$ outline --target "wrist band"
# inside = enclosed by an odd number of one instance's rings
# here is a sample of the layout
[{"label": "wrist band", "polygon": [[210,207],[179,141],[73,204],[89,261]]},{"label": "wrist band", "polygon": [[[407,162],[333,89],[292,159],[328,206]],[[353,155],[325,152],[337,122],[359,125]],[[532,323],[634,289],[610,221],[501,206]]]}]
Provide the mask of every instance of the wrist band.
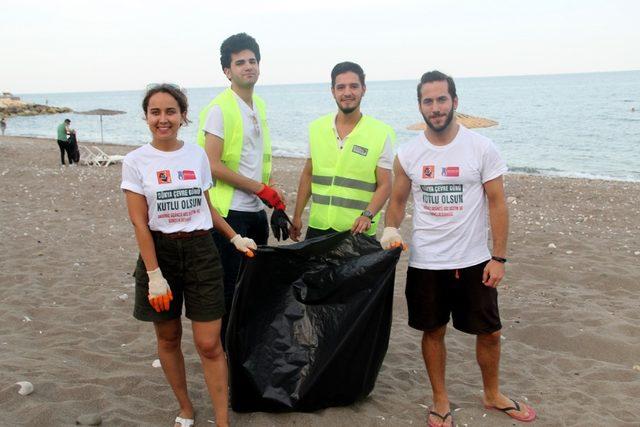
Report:
[{"label": "wrist band", "polygon": [[503,264],[507,262],[507,259],[505,258],[500,257],[496,256],[492,256],[491,259],[498,262],[503,263]]}]

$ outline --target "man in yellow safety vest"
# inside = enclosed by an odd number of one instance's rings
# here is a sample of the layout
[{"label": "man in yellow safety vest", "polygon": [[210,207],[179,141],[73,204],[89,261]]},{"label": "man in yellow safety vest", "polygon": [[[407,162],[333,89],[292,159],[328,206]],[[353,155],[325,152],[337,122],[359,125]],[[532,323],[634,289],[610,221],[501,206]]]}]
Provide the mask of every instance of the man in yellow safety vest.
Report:
[{"label": "man in yellow safety vest", "polygon": [[360,112],[360,103],[366,91],[364,72],[360,66],[352,62],[343,62],[336,65],[331,72],[331,91],[338,107],[338,112],[322,116],[309,125],[309,154],[300,178],[293,222],[290,230],[291,238],[297,241],[301,235],[302,221],[301,217],[308,200],[312,200],[306,239],[333,232],[350,230],[354,233],[375,234],[380,211],[390,195],[392,176],[394,133],[392,127]]},{"label": "man in yellow safety vest", "polygon": [[[204,148],[209,159],[214,185],[209,191],[212,204],[238,234],[252,238],[259,246],[268,242],[269,226],[264,208],[265,204],[284,214],[285,208],[282,191],[272,188],[274,184],[271,178],[271,145],[266,118],[264,101],[253,92],[260,73],[260,50],[256,40],[244,32],[229,37],[222,44],[220,49],[222,70],[231,83],[230,87],[220,93],[199,114],[198,144]],[[219,252],[224,271],[224,294],[227,314],[223,317],[221,338],[224,344],[225,331],[242,256],[226,238],[214,230],[213,237]]]}]

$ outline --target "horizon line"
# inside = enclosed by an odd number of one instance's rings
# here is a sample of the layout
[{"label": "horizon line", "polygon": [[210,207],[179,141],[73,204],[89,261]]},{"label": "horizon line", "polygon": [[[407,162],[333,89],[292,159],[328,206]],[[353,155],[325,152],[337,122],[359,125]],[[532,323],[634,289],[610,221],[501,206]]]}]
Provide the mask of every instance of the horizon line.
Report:
[{"label": "horizon line", "polygon": [[[542,74],[538,73],[526,74],[500,75],[466,76],[455,77],[456,80],[461,79],[505,78],[516,77],[531,77],[560,76],[573,75],[596,74],[612,73],[635,72],[640,71],[640,69],[627,69],[623,70],[589,71],[558,73],[554,73]],[[8,92],[14,95],[61,94],[84,93],[124,92],[140,91],[140,89],[116,89],[114,90],[83,90],[63,92],[22,92],[16,93],[4,90],[0,91],[0,93]],[[329,82],[301,82],[299,83],[273,83],[256,85],[259,87],[287,86],[326,84]],[[366,83],[387,82],[413,81],[414,79],[385,79],[387,80],[371,80]],[[228,86],[193,86],[191,87],[183,87],[183,89],[205,89],[209,88],[213,89],[224,88]],[[417,83],[419,79],[415,79]]]}]

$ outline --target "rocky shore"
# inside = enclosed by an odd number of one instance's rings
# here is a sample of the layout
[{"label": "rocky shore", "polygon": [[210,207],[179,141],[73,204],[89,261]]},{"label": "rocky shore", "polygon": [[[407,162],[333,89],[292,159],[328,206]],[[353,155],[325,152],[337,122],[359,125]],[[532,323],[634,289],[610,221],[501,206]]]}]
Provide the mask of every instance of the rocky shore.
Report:
[{"label": "rocky shore", "polygon": [[25,102],[16,97],[0,97],[0,116],[8,117],[17,116],[32,116],[39,115],[64,113],[74,111],[70,108],[64,107],[59,107]]}]

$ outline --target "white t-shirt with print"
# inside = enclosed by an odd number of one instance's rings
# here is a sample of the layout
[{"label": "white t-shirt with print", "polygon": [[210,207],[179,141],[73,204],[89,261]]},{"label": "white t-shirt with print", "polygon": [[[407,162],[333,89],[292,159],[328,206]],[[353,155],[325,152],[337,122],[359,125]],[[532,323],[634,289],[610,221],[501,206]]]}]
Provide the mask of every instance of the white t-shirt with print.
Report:
[{"label": "white t-shirt with print", "polygon": [[163,233],[186,232],[197,230],[208,230],[213,227],[211,215],[204,192],[212,186],[212,182],[208,158],[202,148],[194,144],[183,143],[182,147],[175,151],[167,152],[156,149],[149,143],[127,154],[123,160],[121,188],[146,196],[148,208],[149,229]]},{"label": "white t-shirt with print", "polygon": [[[387,136],[384,145],[383,150],[377,162],[377,166],[382,168],[391,170],[393,167],[393,161],[394,157],[393,146],[390,136]],[[334,134],[336,138],[336,143],[339,149],[342,149],[346,140],[349,136],[348,134],[344,139],[340,138],[336,125],[335,121],[337,117],[337,113],[335,119],[334,117],[333,124],[333,128]],[[311,156],[310,140],[306,147],[306,151],[305,156],[308,160]]]},{"label": "white t-shirt with print", "polygon": [[[239,106],[243,124],[243,143],[238,172],[239,174],[262,183],[263,143],[263,134],[257,110],[254,110],[234,92],[234,96]],[[262,202],[255,194],[236,188],[231,202],[230,209],[239,211],[250,212],[257,212],[263,210],[265,206]],[[204,131],[220,138],[224,140],[224,121],[221,109],[217,104],[211,108],[204,126]]]},{"label": "white t-shirt with print", "polygon": [[411,181],[411,188],[414,204],[413,227],[409,265],[416,268],[436,270],[465,268],[490,259],[488,244],[488,209],[483,184],[504,174],[507,170],[506,164],[491,140],[460,125],[458,133],[452,142],[444,146],[433,145],[422,132],[413,140],[400,146],[398,150],[399,163]]}]

